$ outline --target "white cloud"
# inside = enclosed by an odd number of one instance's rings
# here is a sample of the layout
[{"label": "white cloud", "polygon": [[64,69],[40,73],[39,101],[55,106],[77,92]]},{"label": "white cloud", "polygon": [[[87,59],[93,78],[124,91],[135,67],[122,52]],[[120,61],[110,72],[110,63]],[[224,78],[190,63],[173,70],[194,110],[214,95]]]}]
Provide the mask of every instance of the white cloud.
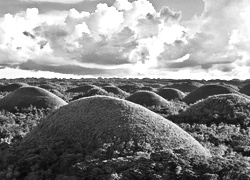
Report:
[{"label": "white cloud", "polygon": [[[21,0],[19,1],[26,2],[44,2],[55,3],[70,4],[81,3],[79,2],[87,1],[85,0]],[[87,0],[90,1],[92,0]]]},{"label": "white cloud", "polygon": [[[175,68],[175,69],[191,67],[198,67],[208,72],[215,71],[218,73],[211,73],[211,75],[227,74],[228,76],[237,77],[243,77],[242,72],[247,73],[249,68],[247,63],[250,59],[250,54],[249,50],[250,46],[249,42],[250,34],[250,16],[249,12],[250,2],[246,0],[229,1],[227,0],[214,1],[210,0],[205,0],[205,9],[201,17],[196,19],[199,23],[197,31],[190,34],[187,33],[185,37],[186,41],[177,41],[173,44],[169,43],[165,45],[165,50],[160,57],[160,66],[164,66],[167,68]],[[190,54],[189,59],[181,63],[171,62],[171,59],[176,58],[180,58],[186,54]]]},{"label": "white cloud", "polygon": [[[132,2],[125,0],[117,0],[112,7],[105,4],[98,4],[95,12],[79,12],[74,9],[61,12],[50,12],[46,14],[40,14],[36,8],[30,9],[17,14],[6,14],[0,21],[0,64],[13,65],[21,65],[19,67],[40,70],[47,70],[59,72],[70,72],[80,74],[83,68],[87,68],[86,73],[93,73],[103,69],[104,74],[113,73],[135,75],[168,75],[180,73],[178,77],[188,72],[194,72],[203,76],[218,76],[223,77],[230,76],[245,77],[249,70],[250,50],[250,2],[246,0],[229,1],[225,0],[215,1],[205,0],[205,9],[201,17],[196,17],[195,29],[188,29],[180,25],[181,12],[176,12],[167,7],[163,7],[158,13],[148,0],[139,0]],[[74,72],[74,67],[80,67]],[[36,66],[27,66],[31,63]],[[185,74],[185,78],[189,77]]]}]

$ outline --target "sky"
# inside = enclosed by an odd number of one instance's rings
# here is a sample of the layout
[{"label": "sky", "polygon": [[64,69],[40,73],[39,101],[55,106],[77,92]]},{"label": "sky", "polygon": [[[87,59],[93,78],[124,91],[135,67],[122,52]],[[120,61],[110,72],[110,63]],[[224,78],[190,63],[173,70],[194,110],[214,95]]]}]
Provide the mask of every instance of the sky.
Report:
[{"label": "sky", "polygon": [[244,0],[121,0],[5,0],[0,0],[0,78],[37,77],[55,78],[110,77],[135,77],[139,78],[148,77],[152,78],[193,79],[250,79],[250,0]]}]

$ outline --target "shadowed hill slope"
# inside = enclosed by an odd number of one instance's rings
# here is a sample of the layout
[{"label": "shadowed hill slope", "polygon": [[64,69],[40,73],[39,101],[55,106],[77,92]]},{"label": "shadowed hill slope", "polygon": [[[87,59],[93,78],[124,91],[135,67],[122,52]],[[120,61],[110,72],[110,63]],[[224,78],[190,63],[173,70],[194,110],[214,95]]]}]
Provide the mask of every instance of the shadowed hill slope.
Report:
[{"label": "shadowed hill slope", "polygon": [[135,92],[141,88],[141,87],[143,87],[138,84],[125,84],[117,86],[124,91],[131,93]]},{"label": "shadowed hill slope", "polygon": [[140,87],[142,88],[138,89],[142,91],[143,90],[155,92],[156,90],[156,89],[150,86],[143,86],[145,87]]},{"label": "shadowed hill slope", "polygon": [[126,100],[145,106],[156,106],[165,107],[169,107],[171,103],[166,100],[162,97],[155,93],[150,91],[138,91],[126,98]]},{"label": "shadowed hill slope", "polygon": [[16,106],[19,109],[26,108],[32,105],[38,108],[48,108],[55,109],[67,104],[66,102],[57,96],[50,92],[41,88],[32,86],[28,86],[26,87],[22,87],[12,92],[4,97],[5,98],[0,99],[0,109],[3,109],[11,111],[15,109]]},{"label": "shadowed hill slope", "polygon": [[81,85],[83,86],[72,88],[71,88],[65,91],[65,92],[80,93],[85,93],[89,91],[90,89],[94,88],[98,88],[98,86],[92,85]]},{"label": "shadowed hill slope", "polygon": [[98,87],[99,88],[93,88],[88,91],[89,92],[79,94],[73,97],[71,101],[72,101],[85,97],[89,97],[99,95],[109,96],[109,93],[103,89]]},{"label": "shadowed hill slope", "polygon": [[250,96],[250,83],[249,83],[245,85],[241,88],[240,88],[239,92],[244,94]]},{"label": "shadowed hill slope", "polygon": [[125,97],[127,97],[129,94],[126,92],[117,87],[107,86],[103,87],[103,89],[109,93],[113,93],[115,95],[119,95]]},{"label": "shadowed hill slope", "polygon": [[229,124],[239,124],[245,127],[250,125],[250,120],[250,99],[244,97],[238,94],[221,94],[219,95],[215,95],[208,98],[204,100],[198,102],[190,106],[187,110],[180,113],[178,118],[180,122],[197,123],[209,124],[214,123],[218,124],[222,122]]},{"label": "shadowed hill slope", "polygon": [[[170,121],[150,111],[143,107],[127,101],[115,98],[104,96],[94,96],[96,97],[83,98],[73,102],[66,106],[62,107],[47,118],[30,133],[26,137],[23,142],[23,145],[27,147],[39,146],[39,144],[48,145],[48,146],[58,141],[62,140],[71,144],[80,143],[86,155],[90,154],[97,157],[105,155],[108,158],[112,158],[115,154],[120,156],[132,154],[143,151],[145,152],[149,152],[157,150],[176,149],[182,149],[187,153],[191,155],[197,155],[208,156],[209,154],[198,142],[182,129]],[[101,149],[105,149],[105,153],[98,150]]]},{"label": "shadowed hill slope", "polygon": [[172,88],[180,90],[183,92],[190,92],[202,86],[204,84],[202,84],[198,82],[182,82],[178,83],[174,83],[170,85],[164,86],[164,87],[168,88]]},{"label": "shadowed hill slope", "polygon": [[109,86],[114,87],[116,86],[112,83],[96,83],[92,84],[100,87],[102,87]]},{"label": "shadowed hill slope", "polygon": [[1,87],[0,90],[2,92],[11,92],[21,87],[28,86],[30,86],[28,84],[24,83],[11,83],[13,84],[6,85]]},{"label": "shadowed hill slope", "polygon": [[205,85],[191,92],[183,99],[186,103],[190,104],[202,99],[205,99],[210,96],[215,95],[222,94],[239,93],[239,92],[232,88],[228,86],[215,84],[210,84],[212,85]]},{"label": "shadowed hill slope", "polygon": [[157,93],[159,95],[165,99],[167,100],[171,100],[175,99],[182,100],[185,96],[185,94],[181,91],[177,89],[171,88],[162,88],[158,90]]},{"label": "shadowed hill slope", "polygon": [[64,92],[65,90],[66,89],[62,86],[56,83],[44,83],[46,84],[41,84],[37,87],[40,87],[47,90],[58,90],[60,92]]}]

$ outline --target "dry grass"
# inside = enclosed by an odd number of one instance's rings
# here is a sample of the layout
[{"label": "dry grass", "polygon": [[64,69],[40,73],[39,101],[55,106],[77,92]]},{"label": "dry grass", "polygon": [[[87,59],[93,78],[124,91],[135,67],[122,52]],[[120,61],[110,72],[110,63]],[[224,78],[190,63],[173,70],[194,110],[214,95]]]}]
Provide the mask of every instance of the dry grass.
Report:
[{"label": "dry grass", "polygon": [[215,95],[222,94],[239,93],[239,92],[232,88],[228,86],[215,84],[210,84],[212,85],[205,85],[191,92],[183,99],[185,102],[189,104],[194,103],[199,100],[204,99],[205,99],[210,96]]},{"label": "dry grass", "polygon": [[185,94],[181,91],[177,89],[171,88],[162,88],[158,90],[157,93],[159,95],[165,99],[167,100],[171,100],[175,99],[182,100],[185,96]]},{"label": "dry grass", "polygon": [[[187,153],[192,156],[210,156],[209,152],[192,137],[178,126],[170,121],[143,107],[127,101],[115,98],[104,96],[93,96],[95,97],[83,98],[73,102],[66,106],[62,107],[47,118],[30,133],[25,138],[22,145],[29,149],[30,148],[39,146],[40,144],[49,146],[62,140],[72,145],[71,148],[78,144],[82,146],[86,155],[97,157],[105,155],[106,158],[111,158],[114,156],[132,155],[136,152],[151,152],[169,149],[182,149],[182,153]],[[68,144],[65,144],[65,148],[67,148]]]},{"label": "dry grass", "polygon": [[21,109],[29,107],[32,105],[38,108],[48,108],[55,109],[59,107],[67,104],[66,102],[57,96],[50,92],[41,88],[32,86],[28,86],[26,87],[22,87],[12,92],[4,97],[5,98],[0,99],[0,109],[3,109],[11,111],[15,109],[15,107],[16,107],[21,110]]}]

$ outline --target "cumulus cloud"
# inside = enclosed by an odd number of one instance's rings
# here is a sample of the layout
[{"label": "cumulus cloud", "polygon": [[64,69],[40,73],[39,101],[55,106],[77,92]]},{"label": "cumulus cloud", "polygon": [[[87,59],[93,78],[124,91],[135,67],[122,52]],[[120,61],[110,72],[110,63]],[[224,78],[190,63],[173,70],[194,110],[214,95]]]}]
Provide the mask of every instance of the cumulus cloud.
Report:
[{"label": "cumulus cloud", "polygon": [[[27,69],[27,65],[29,65],[28,69],[42,70],[47,70],[59,72],[59,69],[63,69],[62,73],[69,73],[69,71],[78,74],[82,70],[86,74],[97,73],[96,69],[100,72],[106,73],[107,69],[111,72],[118,68],[117,73],[125,71],[136,75],[138,72],[132,67],[142,64],[145,70],[156,65],[158,55],[163,49],[164,42],[172,42],[178,37],[182,35],[182,32],[173,32],[176,31],[181,31],[185,28],[176,28],[182,13],[173,11],[166,7],[157,13],[152,4],[146,0],[139,0],[132,2],[125,0],[117,0],[112,7],[101,3],[97,5],[96,9],[93,13],[85,12],[79,12],[74,9],[64,13],[61,19],[52,14],[50,19],[48,14],[40,14],[36,8],[30,9],[14,15],[6,14],[0,24],[0,31],[3,32],[0,38],[0,50],[1,54],[0,63],[8,65],[16,65],[23,69]],[[69,67],[66,72],[64,67]],[[43,67],[39,69],[38,66]],[[103,68],[105,72],[101,71]]]},{"label": "cumulus cloud", "polygon": [[[204,0],[205,4],[205,8],[202,16],[198,18],[199,26],[198,31],[193,34],[186,34],[185,40],[180,41],[176,41],[172,44],[167,43],[164,50],[159,57],[159,66],[163,66],[167,68],[181,68],[200,67],[208,72],[217,70],[222,73],[226,73],[230,76],[239,75],[242,71],[245,77],[245,67],[249,61],[249,47],[250,29],[249,12],[250,2],[246,0],[229,1],[227,0],[214,1],[210,0]],[[189,58],[181,62],[176,62],[171,60],[182,57],[189,54]]]},{"label": "cumulus cloud", "polygon": [[168,7],[162,7],[158,13],[148,0],[137,0],[133,2],[126,0],[116,0],[112,6],[102,3],[98,4],[94,12],[80,12],[74,9],[62,12],[50,12],[46,14],[42,14],[35,8],[16,14],[6,14],[0,21],[0,65],[5,66],[18,67],[25,70],[48,71],[60,73],[84,75],[125,75],[167,75],[171,72],[198,72],[202,74],[206,73],[212,76],[217,74],[237,76],[245,76],[249,70],[245,67],[249,66],[250,32],[249,8],[250,4],[247,0],[230,1],[226,0],[215,1],[209,0],[204,0],[205,6],[203,14],[195,19],[200,28],[190,29],[178,24],[183,14],[179,11],[174,11]]},{"label": "cumulus cloud", "polygon": [[[43,2],[56,3],[69,4],[73,4],[82,2],[85,0],[21,0],[19,1],[26,2]],[[92,0],[87,0],[90,1]]]}]

